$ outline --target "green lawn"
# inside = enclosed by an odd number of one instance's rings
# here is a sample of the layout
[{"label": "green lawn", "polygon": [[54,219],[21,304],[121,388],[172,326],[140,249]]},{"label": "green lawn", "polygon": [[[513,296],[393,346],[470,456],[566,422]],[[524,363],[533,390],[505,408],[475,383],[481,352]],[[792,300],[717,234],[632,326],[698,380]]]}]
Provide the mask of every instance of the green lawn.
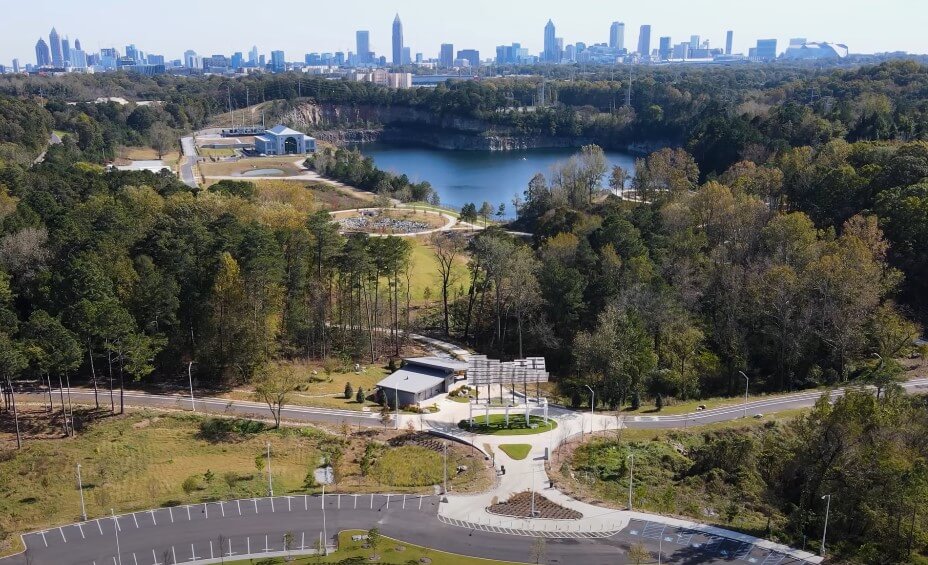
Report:
[{"label": "green lawn", "polygon": [[489,419],[489,425],[487,425],[485,416],[474,416],[474,427],[470,430],[467,420],[462,420],[458,426],[474,433],[492,435],[527,435],[543,433],[555,429],[557,425],[554,419],[549,419],[546,424],[543,417],[532,415],[529,423],[537,427],[532,428],[525,425],[524,414],[511,412],[509,418],[509,426],[506,427],[505,414],[490,414]]},{"label": "green lawn", "polygon": [[338,550],[324,557],[302,557],[287,561],[282,558],[265,559],[258,561],[250,560],[230,561],[228,565],[273,565],[287,563],[302,565],[310,565],[316,563],[338,563],[344,561],[359,565],[368,562],[384,563],[394,565],[430,563],[434,565],[485,565],[489,563],[509,564],[514,562],[497,561],[444,552],[407,543],[381,535],[376,553],[380,559],[372,560],[373,549],[364,547],[367,542],[351,540],[353,535],[366,535],[367,531],[357,530],[348,530],[339,533]]},{"label": "green lawn", "polygon": [[502,444],[498,447],[511,458],[515,460],[522,460],[526,458],[531,450],[531,444]]}]

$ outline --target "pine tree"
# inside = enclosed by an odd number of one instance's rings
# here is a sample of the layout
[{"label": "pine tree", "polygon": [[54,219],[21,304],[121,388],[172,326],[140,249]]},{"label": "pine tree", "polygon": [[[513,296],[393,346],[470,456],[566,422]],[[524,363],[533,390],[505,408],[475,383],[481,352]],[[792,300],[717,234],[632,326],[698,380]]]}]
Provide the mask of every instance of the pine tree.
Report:
[{"label": "pine tree", "polygon": [[346,382],[344,390],[344,395],[345,399],[349,400],[354,396],[354,392],[352,386],[350,382]]}]

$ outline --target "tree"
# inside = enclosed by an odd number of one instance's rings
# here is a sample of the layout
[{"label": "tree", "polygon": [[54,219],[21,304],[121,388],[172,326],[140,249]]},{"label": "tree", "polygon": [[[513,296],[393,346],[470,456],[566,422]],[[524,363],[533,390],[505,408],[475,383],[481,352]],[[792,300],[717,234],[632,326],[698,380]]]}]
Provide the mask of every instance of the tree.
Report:
[{"label": "tree", "polygon": [[475,204],[471,203],[467,203],[462,206],[459,218],[461,222],[472,223],[477,222],[478,216],[477,210]]},{"label": "tree", "polygon": [[655,407],[658,412],[662,410],[664,405],[664,402],[662,394],[658,393],[655,398]]},{"label": "tree", "polygon": [[642,543],[631,544],[628,554],[628,558],[637,565],[640,565],[643,561],[651,560],[651,554]]},{"label": "tree", "polygon": [[282,409],[290,395],[302,381],[293,369],[287,366],[273,368],[266,366],[261,366],[252,381],[257,399],[263,401],[268,405],[275,422],[275,429],[280,427]]},{"label": "tree", "polygon": [[162,122],[158,122],[151,127],[149,133],[149,137],[152,148],[158,153],[159,160],[170,150],[174,147],[177,141],[177,134]]},{"label": "tree", "polygon": [[350,382],[346,382],[344,389],[344,398],[350,400],[353,396],[354,392]]},{"label": "tree", "polygon": [[384,428],[392,422],[393,416],[389,404],[385,397],[380,411],[380,420]]},{"label": "tree", "polygon": [[5,332],[0,332],[0,380],[7,390],[14,418],[17,448],[22,448],[22,441],[14,390],[13,382],[28,365],[27,359],[23,353],[21,344],[15,341]]},{"label": "tree", "polygon": [[478,212],[479,216],[483,217],[484,221],[484,226],[487,226],[489,216],[493,214],[493,209],[492,205],[488,202],[484,201],[481,206]]},{"label": "tree", "polygon": [[444,336],[450,336],[449,308],[449,291],[456,278],[456,260],[466,247],[465,239],[459,234],[455,233],[438,232],[429,239],[437,261],[441,283],[443,326]]},{"label": "tree", "polygon": [[367,531],[367,543],[371,550],[372,555],[376,556],[379,547],[381,542],[381,536],[379,528],[374,527]]},{"label": "tree", "polygon": [[624,189],[630,177],[630,176],[627,170],[618,165],[614,165],[611,170],[611,173],[609,179],[609,186],[611,190],[621,196]]},{"label": "tree", "polygon": [[365,392],[362,387],[359,387],[356,394],[356,399],[355,397],[356,402],[360,404],[364,404],[365,400]]}]

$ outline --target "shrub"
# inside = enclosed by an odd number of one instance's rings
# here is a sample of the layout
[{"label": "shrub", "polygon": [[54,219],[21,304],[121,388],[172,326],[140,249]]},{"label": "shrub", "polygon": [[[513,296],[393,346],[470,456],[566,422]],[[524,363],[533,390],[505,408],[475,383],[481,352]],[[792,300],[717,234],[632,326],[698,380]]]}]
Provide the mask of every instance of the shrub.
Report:
[{"label": "shrub", "polygon": [[184,480],[181,486],[185,494],[189,495],[196,491],[201,489],[201,485],[197,476],[190,476]]},{"label": "shrub", "polygon": [[344,397],[347,401],[348,400],[352,399],[354,393],[353,388],[350,382],[346,382],[344,390]]},{"label": "shrub", "polygon": [[357,391],[356,398],[356,402],[362,405],[365,401],[365,396],[364,391],[362,387],[358,387],[360,388]]}]

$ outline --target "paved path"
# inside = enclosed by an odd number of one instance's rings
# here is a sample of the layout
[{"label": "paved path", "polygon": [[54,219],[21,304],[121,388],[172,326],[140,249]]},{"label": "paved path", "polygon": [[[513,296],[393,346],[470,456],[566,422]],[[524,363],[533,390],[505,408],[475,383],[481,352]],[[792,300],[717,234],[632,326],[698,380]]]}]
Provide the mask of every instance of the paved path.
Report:
[{"label": "paved path", "polygon": [[198,188],[198,183],[196,179],[195,169],[195,165],[199,157],[197,153],[193,136],[187,136],[180,139],[183,152],[183,156],[180,163],[181,180],[187,185],[192,188]]},{"label": "paved path", "polygon": [[[332,549],[337,532],[348,529],[366,530],[376,526],[386,536],[440,550],[498,560],[529,562],[534,533],[518,531],[503,524],[493,527],[454,522],[437,518],[440,497],[396,494],[307,496],[299,495],[237,500],[155,509],[57,526],[22,536],[27,552],[0,560],[1,565],[107,565],[111,564],[170,565],[177,563],[218,563],[222,560],[286,556],[285,536],[290,533],[290,552],[308,554],[321,536]],[[723,539],[705,533],[634,519],[623,532],[604,535],[586,534],[551,538],[546,545],[546,561],[563,564],[581,558],[588,565],[611,565],[630,562],[624,555],[632,543],[642,543],[654,554],[661,550],[664,563],[749,563],[771,565],[798,563],[785,555],[742,542]]]}]

